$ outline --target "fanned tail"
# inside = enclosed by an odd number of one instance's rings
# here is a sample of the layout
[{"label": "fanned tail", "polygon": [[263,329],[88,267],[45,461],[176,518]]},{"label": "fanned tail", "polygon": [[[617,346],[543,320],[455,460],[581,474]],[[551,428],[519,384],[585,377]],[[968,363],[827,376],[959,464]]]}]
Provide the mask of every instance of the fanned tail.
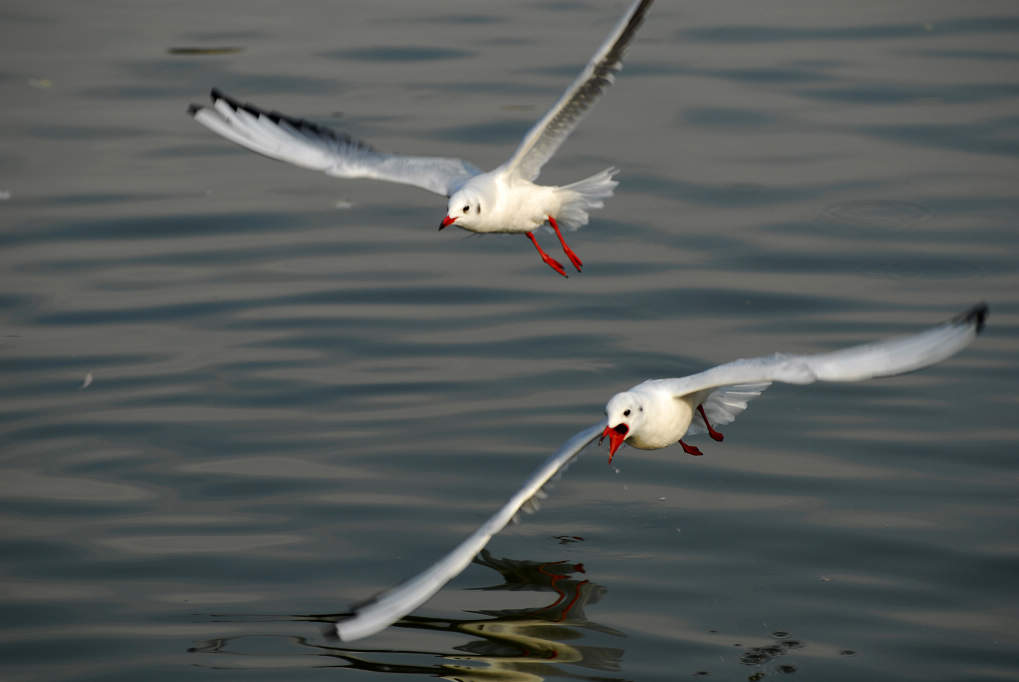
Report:
[{"label": "fanned tail", "polygon": [[556,218],[560,225],[574,231],[589,221],[588,211],[604,207],[603,200],[611,196],[618,183],[612,178],[619,170],[610,167],[594,175],[561,188],[565,195],[559,213]]}]

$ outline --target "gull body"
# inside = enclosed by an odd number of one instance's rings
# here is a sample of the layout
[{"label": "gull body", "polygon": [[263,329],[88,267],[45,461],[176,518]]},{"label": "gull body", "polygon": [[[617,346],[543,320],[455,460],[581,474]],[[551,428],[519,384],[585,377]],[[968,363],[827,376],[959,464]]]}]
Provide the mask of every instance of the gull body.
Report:
[{"label": "gull body", "polygon": [[643,383],[612,397],[606,407],[607,416],[615,416],[617,424],[627,421],[629,433],[626,442],[636,448],[648,450],[659,449],[676,444],[687,431],[694,417],[695,411],[706,395],[707,390],[683,396],[676,396],[661,382],[652,380]]},{"label": "gull body", "polygon": [[540,171],[602,93],[614,80],[614,72],[621,68],[623,54],[643,20],[653,0],[636,0],[581,72],[550,110],[529,130],[510,159],[488,173],[465,161],[453,158],[405,156],[381,153],[367,144],[305,120],[270,111],[234,99],[213,88],[210,106],[193,105],[187,110],[195,120],[221,136],[265,156],[338,177],[362,177],[412,185],[448,197],[447,212],[438,229],[453,225],[477,233],[525,233],[545,263],[565,277],[564,267],[541,248],[532,232],[547,223],[552,227],[565,254],[578,272],[584,265],[564,240],[559,223],[572,230],[588,223],[590,210],[601,208],[618,183],[613,179],[617,169],[609,168],[577,182],[562,186],[535,184]]},{"label": "gull body", "polygon": [[447,215],[448,222],[469,231],[480,233],[526,233],[544,225],[549,215],[559,215],[564,204],[575,198],[563,187],[539,185],[514,175],[501,166],[493,170],[470,178],[465,184],[450,200]]},{"label": "gull body", "polygon": [[610,440],[610,461],[622,442],[640,449],[657,449],[678,443],[689,455],[702,456],[700,449],[683,442],[683,436],[707,433],[716,442],[724,439],[714,426],[731,423],[746,408],[749,400],[758,396],[774,382],[808,384],[816,381],[849,382],[910,372],[944,360],[968,345],[983,328],[988,306],[980,304],[947,322],[921,333],[814,355],[797,355],[778,353],[768,356],[736,360],[687,377],[648,380],[612,397],[606,405],[606,425],[601,436]]},{"label": "gull body", "polygon": [[706,433],[716,440],[723,438],[711,425],[729,423],[747,407],[747,401],[761,394],[774,381],[804,385],[816,381],[854,381],[909,372],[940,362],[965,348],[982,331],[988,307],[981,303],[949,321],[920,333],[815,355],[774,355],[733,361],[684,378],[648,380],[612,397],[605,406],[606,419],[573,435],[556,453],[541,465],[507,503],[459,545],[421,573],[359,605],[336,623],[336,633],[344,642],[366,637],[389,626],[425,602],[450,580],[461,572],[490,539],[522,511],[534,511],[548,486],[596,439],[610,438],[610,459],[624,441],[640,449],[660,449],[679,442],[689,454],[702,454],[681,441],[687,435]]}]

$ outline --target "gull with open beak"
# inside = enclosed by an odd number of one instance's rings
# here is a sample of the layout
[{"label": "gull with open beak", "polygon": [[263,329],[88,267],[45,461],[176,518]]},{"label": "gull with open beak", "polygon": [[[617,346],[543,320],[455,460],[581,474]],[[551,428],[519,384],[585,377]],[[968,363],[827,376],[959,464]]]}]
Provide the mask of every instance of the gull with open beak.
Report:
[{"label": "gull with open beak", "polygon": [[610,461],[623,442],[640,449],[657,449],[678,443],[688,455],[701,456],[701,450],[684,442],[684,436],[707,433],[714,441],[723,441],[723,435],[714,427],[730,423],[746,408],[749,400],[759,395],[774,382],[806,384],[818,381],[847,382],[905,373],[928,366],[949,357],[968,344],[982,330],[987,311],[987,305],[980,304],[948,322],[922,333],[815,355],[792,355],[779,353],[764,357],[736,360],[684,378],[648,380],[612,397],[606,405],[606,425],[600,437],[609,439]]},{"label": "gull with open beak", "polygon": [[392,624],[425,602],[451,579],[461,572],[488,541],[522,510],[533,512],[547,487],[594,439],[610,438],[610,459],[624,441],[637,448],[658,449],[679,442],[689,454],[696,454],[681,440],[685,435],[703,431],[720,441],[721,437],[710,423],[727,424],[747,407],[747,401],[763,392],[773,381],[804,385],[816,381],[853,381],[905,373],[940,362],[966,347],[982,331],[988,307],[982,303],[948,321],[921,333],[814,355],[792,355],[780,354],[731,362],[684,378],[649,380],[611,398],[606,407],[606,419],[575,434],[527,480],[508,502],[458,546],[427,569],[407,581],[353,608],[352,613],[337,622],[336,633],[345,642],[366,637]]},{"label": "gull with open beak", "polygon": [[365,143],[315,124],[235,100],[214,88],[211,92],[212,106],[192,105],[187,111],[198,122],[227,139],[266,156],[339,177],[362,177],[412,185],[449,197],[447,212],[438,229],[454,226],[476,233],[524,233],[535,247],[544,263],[566,278],[565,268],[542,249],[532,232],[547,223],[552,227],[564,252],[579,273],[583,263],[565,241],[559,226],[574,230],[588,223],[588,211],[603,207],[603,200],[614,194],[616,169],[610,167],[592,176],[564,186],[539,185],[534,182],[544,166],[607,87],[614,81],[614,72],[620,69],[624,52],[640,26],[653,0],[636,0],[573,83],[547,113],[527,133],[511,158],[493,170],[484,173],[468,162],[453,158],[401,156],[381,153]]}]

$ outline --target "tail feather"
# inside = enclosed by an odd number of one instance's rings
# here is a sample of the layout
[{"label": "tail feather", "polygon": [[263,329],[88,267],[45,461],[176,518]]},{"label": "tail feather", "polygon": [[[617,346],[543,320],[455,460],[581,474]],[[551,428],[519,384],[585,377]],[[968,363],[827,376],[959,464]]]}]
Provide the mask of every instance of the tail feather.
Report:
[{"label": "tail feather", "polygon": [[566,191],[566,197],[562,203],[559,213],[556,217],[559,224],[569,229],[574,230],[586,224],[589,220],[588,211],[604,207],[603,200],[611,196],[618,183],[612,178],[619,170],[615,168],[607,168],[599,173],[561,188]]}]

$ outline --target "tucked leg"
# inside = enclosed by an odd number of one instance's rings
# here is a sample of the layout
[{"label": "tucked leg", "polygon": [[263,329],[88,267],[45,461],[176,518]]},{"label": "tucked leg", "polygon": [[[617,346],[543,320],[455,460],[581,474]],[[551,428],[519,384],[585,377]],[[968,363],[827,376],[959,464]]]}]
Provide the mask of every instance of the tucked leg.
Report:
[{"label": "tucked leg", "polygon": [[716,441],[721,441],[724,439],[724,435],[714,429],[709,422],[702,405],[698,405],[697,409],[702,417],[709,434],[712,439]]},{"label": "tucked leg", "polygon": [[563,267],[559,262],[549,256],[541,247],[537,242],[533,234],[529,232],[525,236],[530,240],[537,250],[543,261],[543,262],[566,278],[567,276]]},{"label": "tucked leg", "polygon": [[702,456],[703,452],[699,448],[695,446],[691,446],[687,444],[682,440],[680,440],[679,443],[687,454],[695,456]]},{"label": "tucked leg", "polygon": [[578,272],[581,271],[582,262],[573,251],[566,243],[561,233],[556,220],[550,214],[547,219],[553,228],[558,238],[565,253]]}]

